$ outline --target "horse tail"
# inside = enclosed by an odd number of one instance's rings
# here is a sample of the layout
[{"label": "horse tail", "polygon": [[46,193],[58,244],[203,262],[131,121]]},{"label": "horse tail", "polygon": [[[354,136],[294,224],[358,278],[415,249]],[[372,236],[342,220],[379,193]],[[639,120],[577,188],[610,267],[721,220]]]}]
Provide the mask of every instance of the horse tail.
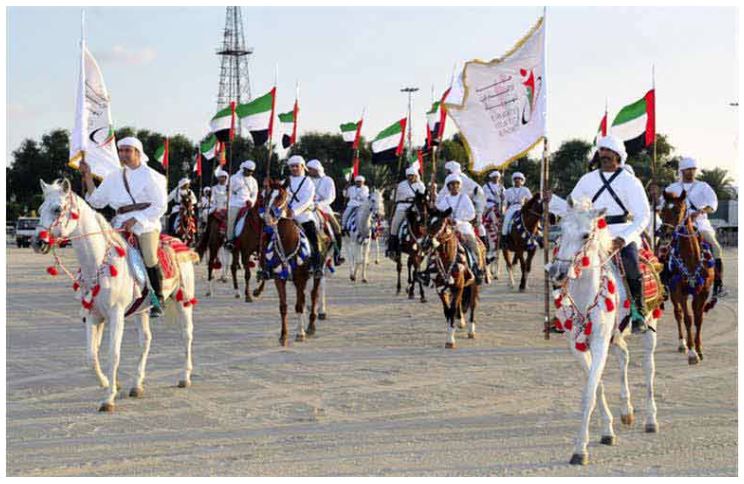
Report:
[{"label": "horse tail", "polygon": [[207,249],[210,234],[211,222],[211,218],[208,216],[206,227],[196,246],[196,251],[200,259],[202,259]]}]

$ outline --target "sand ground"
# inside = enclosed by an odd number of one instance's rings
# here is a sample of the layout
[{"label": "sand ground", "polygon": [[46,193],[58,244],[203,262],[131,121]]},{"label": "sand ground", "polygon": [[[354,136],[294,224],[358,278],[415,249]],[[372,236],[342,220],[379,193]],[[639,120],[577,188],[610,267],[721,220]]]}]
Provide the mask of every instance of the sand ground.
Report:
[{"label": "sand ground", "polygon": [[[541,272],[532,275],[532,289],[522,294],[510,291],[503,279],[483,289],[477,340],[468,340],[460,332],[456,351],[444,350],[445,330],[440,306],[431,289],[427,305],[394,294],[393,264],[387,260],[370,267],[370,284],[350,284],[345,267],[329,281],[329,320],[320,322],[318,336],[285,349],[278,347],[279,319],[275,288],[270,284],[260,301],[250,304],[235,299],[228,285],[219,284],[216,297],[205,299],[204,265],[197,267],[199,304],[196,309],[193,388],[186,390],[175,388],[183,356],[178,326],[155,322],[144,398],[126,398],[139,352],[134,325],[125,329],[121,375],[126,390],[112,415],[96,412],[103,393],[85,362],[85,337],[69,282],[60,277],[53,280],[43,272],[51,258],[13,247],[7,249],[7,474],[15,476],[125,475],[427,475],[568,476],[575,475],[732,476],[737,474],[737,251],[725,250],[726,280],[732,293],[705,319],[705,361],[692,368],[678,351],[674,317],[667,312],[660,323],[656,387],[660,434],[644,434],[642,413],[632,428],[619,424],[619,371],[613,359],[608,363],[605,380],[609,402],[616,418],[617,446],[599,446],[599,417],[595,411],[589,448],[591,464],[583,469],[567,465],[578,426],[583,375],[560,335],[545,342],[540,332],[542,317]],[[630,380],[634,406],[642,412],[642,372],[638,358],[631,361]],[[640,352],[640,342],[631,340],[631,358]],[[104,369],[107,361],[107,335],[103,345]]]}]

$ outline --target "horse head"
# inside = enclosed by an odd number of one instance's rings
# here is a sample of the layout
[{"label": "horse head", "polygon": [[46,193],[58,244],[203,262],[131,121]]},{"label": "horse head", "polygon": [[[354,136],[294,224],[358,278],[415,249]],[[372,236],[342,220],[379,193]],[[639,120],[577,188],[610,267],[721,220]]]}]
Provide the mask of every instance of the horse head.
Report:
[{"label": "horse head", "polygon": [[40,181],[44,201],[38,209],[40,220],[32,241],[32,247],[36,252],[49,253],[54,238],[66,238],[77,228],[80,214],[76,196],[71,189],[70,181],[66,178],[56,180],[50,184]]},{"label": "horse head", "polygon": [[428,252],[430,248],[436,248],[440,243],[439,237],[445,232],[450,223],[450,219],[449,218],[452,212],[452,208],[450,207],[443,211],[433,208],[428,214],[428,222],[426,225],[426,233],[424,238],[421,242],[422,249]]},{"label": "horse head", "polygon": [[536,231],[538,223],[542,218],[543,214],[543,205],[540,193],[536,193],[528,200],[527,200],[521,209],[523,216],[525,227],[532,232]]},{"label": "horse head", "polygon": [[375,188],[372,192],[369,197],[370,202],[370,206],[373,216],[378,217],[385,217],[384,202],[384,189],[379,189]]},{"label": "horse head", "polygon": [[561,233],[560,243],[552,263],[545,265],[553,284],[561,284],[567,279],[573,279],[579,276],[579,265],[584,266],[584,257],[588,257],[591,264],[597,264],[602,256],[608,254],[611,243],[611,239],[607,232],[599,222],[604,216],[607,208],[594,209],[591,202],[587,197],[576,202],[569,196],[567,201],[568,209],[560,221]]},{"label": "horse head", "polygon": [[271,180],[268,185],[265,210],[265,222],[270,225],[274,225],[279,219],[285,217],[288,203],[288,192],[286,184],[276,180]]},{"label": "horse head", "polygon": [[664,203],[660,215],[662,224],[661,229],[661,234],[664,242],[668,242],[671,238],[678,227],[684,224],[687,217],[686,193],[684,189],[678,197],[673,194],[665,191],[663,193]]},{"label": "horse head", "polygon": [[426,227],[428,224],[429,209],[428,211],[428,198],[426,194],[416,192],[413,202],[406,212],[406,219],[412,233],[414,233],[417,237],[421,237],[426,231]]}]

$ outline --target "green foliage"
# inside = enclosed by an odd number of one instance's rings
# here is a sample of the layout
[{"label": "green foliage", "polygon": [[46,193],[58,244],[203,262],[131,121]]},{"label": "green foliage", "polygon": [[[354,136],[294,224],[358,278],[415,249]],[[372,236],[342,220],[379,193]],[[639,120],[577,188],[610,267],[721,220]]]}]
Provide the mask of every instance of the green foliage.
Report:
[{"label": "green foliage", "polygon": [[565,198],[572,190],[580,178],[588,171],[589,157],[592,150],[592,145],[582,140],[574,139],[565,142],[561,144],[557,151],[552,154],[550,165],[550,173],[551,187],[556,194]]},{"label": "green foliage", "polygon": [[697,179],[708,183],[714,191],[719,200],[728,200],[735,199],[737,194],[734,185],[734,180],[728,176],[727,170],[720,168],[714,168],[712,169],[702,169],[698,175]]}]

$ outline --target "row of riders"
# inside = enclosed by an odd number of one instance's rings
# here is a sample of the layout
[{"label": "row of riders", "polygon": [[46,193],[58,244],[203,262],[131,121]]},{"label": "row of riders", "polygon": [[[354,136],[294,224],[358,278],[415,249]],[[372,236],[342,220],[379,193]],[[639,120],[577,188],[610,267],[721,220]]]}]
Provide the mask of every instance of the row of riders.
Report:
[{"label": "row of riders", "polygon": [[[658,270],[644,238],[652,214],[643,185],[625,165],[626,155],[622,141],[608,135],[598,141],[600,167],[582,176],[566,201],[546,190],[533,196],[524,185],[525,177],[519,173],[512,175],[513,186],[503,190],[498,172],[489,173],[489,181],[481,187],[464,174],[457,162],[447,162],[445,186],[434,198],[411,168],[396,189],[388,252],[399,264],[403,251],[414,261],[413,281],[424,282],[432,275],[448,322],[447,347],[454,348],[455,320],[470,308],[469,338],[475,337],[474,313],[480,284],[489,281],[486,252],[491,259],[500,246],[508,266],[510,253],[528,252],[526,270],[534,253],[544,201],[548,202],[549,211],[561,218],[561,238],[546,269],[554,285],[557,320],[555,330],[568,332],[571,351],[589,375],[584,391],[582,424],[571,463],[586,464],[589,419],[598,398],[603,419],[602,444],[613,444],[612,416],[605,401],[601,378],[608,351],[616,351],[622,372],[622,423],[630,424],[634,420],[627,382],[628,350],[623,337],[632,332],[643,337],[646,392],[646,432],[658,432],[653,389],[656,324],[661,316],[661,283],[649,293],[645,275]],[[166,298],[172,299],[183,329],[187,357],[178,386],[190,387],[194,294],[193,253],[182,242],[161,235],[161,217],[166,213],[168,200],[165,178],[145,164],[148,159],[138,139],[130,137],[117,142],[123,170],[109,174],[96,188],[88,164],[80,163],[86,194],[84,200],[73,193],[67,180],[42,185],[44,197],[34,248],[46,254],[63,240],[71,242],[81,267],[76,276],[66,270],[81,296],[88,341],[88,356],[102,387],[110,388],[100,410],[113,411],[124,317],[137,317],[142,354],[130,396],[141,396],[150,341],[149,318],[161,316]],[[296,154],[286,161],[291,174],[282,182],[268,181],[262,194],[253,176],[255,163],[247,159],[228,184],[227,172],[217,170],[218,181],[206,202],[212,223],[219,223],[220,208],[227,210],[228,247],[249,246],[258,257],[264,282],[272,276],[279,292],[282,321],[281,344],[287,344],[285,283],[291,279],[297,288],[298,340],[304,340],[304,283],[313,279],[309,334],[315,331],[315,303],[324,267],[341,263],[341,233],[353,232],[359,221],[353,214],[369,207],[369,200],[381,194],[369,192],[361,176],[344,192],[350,200],[339,225],[330,207],[336,196],[333,182],[317,159],[307,163]],[[723,295],[721,250],[706,216],[716,210],[716,195],[706,183],[695,179],[697,164],[692,158],[680,160],[680,179],[660,193],[652,193],[655,209],[661,212],[659,255],[664,264],[664,280],[674,306],[681,344],[685,341],[691,365],[703,359],[700,335],[703,311],[709,308],[708,294]],[[98,354],[105,320],[111,325],[109,379],[100,370]],[[193,205],[194,199],[184,183],[170,196]],[[113,207],[117,214],[110,223],[84,202],[95,208]],[[696,333],[693,344],[687,298],[692,295]],[[682,316],[688,331],[685,339],[681,331]],[[246,268],[251,264],[244,251],[242,261]]]}]

